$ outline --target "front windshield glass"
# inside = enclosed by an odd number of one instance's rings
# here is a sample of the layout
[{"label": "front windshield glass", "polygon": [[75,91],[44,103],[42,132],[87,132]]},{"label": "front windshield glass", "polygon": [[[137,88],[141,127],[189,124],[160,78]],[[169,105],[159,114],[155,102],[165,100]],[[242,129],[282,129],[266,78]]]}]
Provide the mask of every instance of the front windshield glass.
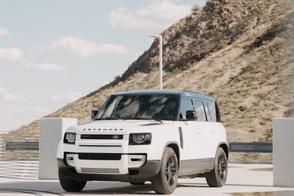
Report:
[{"label": "front windshield glass", "polygon": [[102,109],[98,114],[96,118],[97,120],[108,119],[110,120],[115,119],[143,119],[166,120],[175,120],[177,119],[179,100],[179,95],[112,95]]}]

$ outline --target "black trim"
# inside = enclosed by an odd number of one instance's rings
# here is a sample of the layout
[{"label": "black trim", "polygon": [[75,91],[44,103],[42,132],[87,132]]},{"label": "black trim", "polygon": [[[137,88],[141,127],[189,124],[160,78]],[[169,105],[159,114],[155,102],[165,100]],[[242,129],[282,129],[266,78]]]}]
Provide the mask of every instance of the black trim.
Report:
[{"label": "black trim", "polygon": [[183,136],[182,127],[179,127],[179,131],[180,143],[181,148],[183,149],[183,144],[184,146],[183,141]]},{"label": "black trim", "polygon": [[[147,156],[147,154],[145,153],[110,153],[113,154],[127,155],[143,155]],[[64,152],[64,155],[69,154],[80,154],[77,152]]]},{"label": "black trim", "polygon": [[204,158],[202,159],[197,159],[181,160],[180,163],[179,176],[189,176],[203,173],[208,172],[213,169],[214,161],[215,158]]},{"label": "black trim", "polygon": [[101,181],[120,181],[124,182],[141,181],[150,181],[154,179],[160,171],[161,162],[162,161],[158,160],[147,161],[144,165],[139,168],[129,168],[129,174],[113,174],[115,175],[107,174],[81,174],[77,173],[74,167],[66,166],[68,165],[64,164],[64,159],[58,159],[58,164],[59,172],[63,177],[75,180],[84,180],[88,181],[92,180]]},{"label": "black trim", "polygon": [[101,134],[81,134],[81,139],[104,139],[115,140],[119,140],[123,139],[123,135],[119,135],[115,134],[111,135]]},{"label": "black trim", "polygon": [[78,145],[81,147],[122,147],[122,145]]},{"label": "black trim", "polygon": [[79,153],[78,156],[79,159],[84,160],[121,160],[121,154],[107,153]]},{"label": "black trim", "polygon": [[[75,154],[79,156],[79,159],[90,160],[121,160],[121,157],[123,155],[144,155],[146,158],[147,161],[147,154],[145,153],[86,153],[68,152],[64,152],[64,164],[67,165],[65,158],[66,158],[67,154]],[[144,162],[143,166],[145,164]],[[118,158],[119,156],[120,158]]]}]

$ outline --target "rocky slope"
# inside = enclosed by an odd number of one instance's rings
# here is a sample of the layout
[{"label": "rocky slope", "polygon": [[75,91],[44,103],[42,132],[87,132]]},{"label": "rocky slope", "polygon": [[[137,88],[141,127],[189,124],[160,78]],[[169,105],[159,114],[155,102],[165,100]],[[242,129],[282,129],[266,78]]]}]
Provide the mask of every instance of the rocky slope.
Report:
[{"label": "rocky slope", "polygon": [[[223,123],[227,128],[230,141],[270,141],[272,134],[272,117],[293,116],[294,110],[294,68],[293,64],[294,44],[292,33],[294,29],[293,25],[294,11],[293,1],[289,0],[211,0],[202,8],[194,9],[191,15],[181,20],[162,32],[164,39],[164,88],[169,89],[181,89],[204,92],[216,98],[220,106]],[[78,118],[81,124],[89,121],[89,112],[92,107],[101,105],[110,94],[117,91],[136,89],[156,89],[158,82],[158,50],[156,40],[147,51],[131,64],[124,74],[109,84],[70,104],[49,115],[51,117],[71,117]],[[6,136],[6,141],[33,141],[38,140],[39,127],[37,121],[12,132]]]}]

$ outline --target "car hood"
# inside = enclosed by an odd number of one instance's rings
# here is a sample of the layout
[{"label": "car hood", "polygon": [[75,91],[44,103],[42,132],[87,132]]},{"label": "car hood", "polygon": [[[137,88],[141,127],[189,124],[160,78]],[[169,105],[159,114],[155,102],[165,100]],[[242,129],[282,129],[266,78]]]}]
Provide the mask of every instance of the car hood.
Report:
[{"label": "car hood", "polygon": [[[79,132],[93,131],[98,132],[104,132],[102,133],[109,132],[127,132],[130,130],[135,130],[134,128],[138,127],[142,127],[155,126],[165,124],[165,122],[161,122],[153,120],[98,120],[87,124],[77,126]],[[141,130],[145,130],[143,127]]]}]

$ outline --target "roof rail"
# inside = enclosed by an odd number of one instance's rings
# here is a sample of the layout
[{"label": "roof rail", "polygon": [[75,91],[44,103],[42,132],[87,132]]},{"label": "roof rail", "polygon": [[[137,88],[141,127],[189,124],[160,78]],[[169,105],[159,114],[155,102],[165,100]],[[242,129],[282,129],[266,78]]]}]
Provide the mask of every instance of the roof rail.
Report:
[{"label": "roof rail", "polygon": [[211,97],[209,95],[201,92],[196,92],[185,90],[182,91],[185,92],[190,93],[199,94],[204,96]]}]

